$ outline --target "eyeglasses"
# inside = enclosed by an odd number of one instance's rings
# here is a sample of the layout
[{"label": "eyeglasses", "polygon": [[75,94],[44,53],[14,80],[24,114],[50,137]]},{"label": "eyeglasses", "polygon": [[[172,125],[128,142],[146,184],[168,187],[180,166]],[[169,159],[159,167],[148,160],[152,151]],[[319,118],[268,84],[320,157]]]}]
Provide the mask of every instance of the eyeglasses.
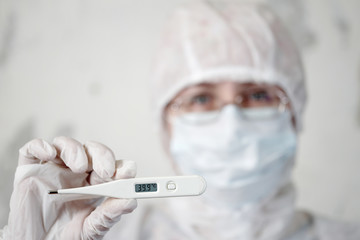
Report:
[{"label": "eyeglasses", "polygon": [[[246,119],[253,120],[266,119],[276,117],[279,113],[283,112],[288,108],[289,100],[285,93],[275,86],[266,84],[258,84],[252,86],[246,87],[233,92],[231,97],[224,97],[224,95],[216,91],[216,88],[202,88],[179,97],[170,103],[167,109],[166,120],[171,122],[171,118],[176,117],[187,121],[195,115],[200,115],[197,113],[207,113],[202,122],[209,122],[215,120],[225,105],[234,104],[240,108],[241,112]],[[253,114],[256,110],[263,109],[266,114]]]}]

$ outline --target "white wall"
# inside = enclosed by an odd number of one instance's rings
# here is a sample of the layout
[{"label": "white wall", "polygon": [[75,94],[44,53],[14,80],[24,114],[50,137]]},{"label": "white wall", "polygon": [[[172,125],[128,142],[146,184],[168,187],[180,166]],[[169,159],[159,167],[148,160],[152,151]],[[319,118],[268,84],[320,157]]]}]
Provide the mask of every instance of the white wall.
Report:
[{"label": "white wall", "polygon": [[360,26],[360,1],[308,1],[309,18],[307,19],[315,35],[315,43],[304,52],[305,67],[307,71],[309,100],[305,118],[305,130],[301,138],[298,166],[296,170],[296,181],[299,188],[299,205],[342,219],[360,222],[360,176],[359,171],[360,165]]},{"label": "white wall", "polygon": [[[185,1],[169,1],[109,0],[105,1],[87,0],[70,0],[56,1],[38,0],[20,1],[0,0],[0,222],[0,227],[6,223],[13,176],[17,162],[17,151],[25,143],[36,136],[49,140],[58,135],[69,135],[83,142],[89,139],[103,142],[112,148],[118,158],[135,160],[138,164],[138,176],[171,175],[171,168],[162,151],[153,127],[149,103],[148,82],[150,69],[163,25],[167,17],[176,6]],[[301,136],[298,162],[295,172],[295,181],[299,190],[299,206],[340,219],[360,222],[360,209],[357,205],[360,200],[360,148],[359,41],[360,3],[355,0],[339,1],[302,1],[268,0],[285,17],[297,40],[302,45],[308,78],[309,102],[305,117],[305,129]],[[287,14],[295,9],[297,14]]]}]

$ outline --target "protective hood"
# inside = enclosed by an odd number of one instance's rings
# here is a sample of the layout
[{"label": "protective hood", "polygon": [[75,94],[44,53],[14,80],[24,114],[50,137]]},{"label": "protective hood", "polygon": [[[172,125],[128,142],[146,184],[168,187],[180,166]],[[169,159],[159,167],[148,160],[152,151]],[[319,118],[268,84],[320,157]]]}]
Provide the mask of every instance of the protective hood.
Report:
[{"label": "protective hood", "polygon": [[304,72],[298,51],[286,30],[275,15],[265,6],[257,4],[222,4],[214,6],[201,2],[180,8],[174,14],[166,27],[155,65],[152,80],[152,96],[153,110],[156,115],[156,119],[162,128],[162,116],[164,108],[180,91],[190,85],[205,82],[214,82],[226,80],[231,80],[241,82],[262,82],[276,84],[283,88],[289,96],[296,120],[297,129],[301,129],[301,116],[306,100],[306,93],[304,79]]}]

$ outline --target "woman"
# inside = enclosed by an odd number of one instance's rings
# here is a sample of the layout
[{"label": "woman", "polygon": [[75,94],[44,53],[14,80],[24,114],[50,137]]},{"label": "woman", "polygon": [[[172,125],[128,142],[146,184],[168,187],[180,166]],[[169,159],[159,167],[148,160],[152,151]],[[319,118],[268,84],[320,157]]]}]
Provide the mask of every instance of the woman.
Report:
[{"label": "woman", "polygon": [[134,177],[136,173],[135,164],[129,161],[116,161],[112,151],[100,143],[88,142],[83,145],[72,138],[58,137],[51,144],[41,139],[32,140],[20,149],[19,166],[16,173],[8,226],[3,229],[3,239],[135,239],[345,239],[360,239],[360,232],[356,227],[325,220],[306,212],[295,210],[295,193],[290,178],[296,152],[297,136],[301,128],[301,119],[306,99],[303,68],[297,49],[276,17],[264,6],[253,4],[225,5],[216,9],[206,4],[196,4],[178,10],[172,18],[166,31],[155,70],[153,86],[154,111],[158,120],[165,149],[178,174],[200,174],[207,180],[208,186],[206,192],[198,198],[166,199],[161,207],[144,211],[138,227],[128,227],[125,220],[114,226],[123,214],[131,212],[136,206],[136,200],[110,199],[77,200],[70,196],[51,196],[44,194],[47,190],[83,186],[124,178]]}]

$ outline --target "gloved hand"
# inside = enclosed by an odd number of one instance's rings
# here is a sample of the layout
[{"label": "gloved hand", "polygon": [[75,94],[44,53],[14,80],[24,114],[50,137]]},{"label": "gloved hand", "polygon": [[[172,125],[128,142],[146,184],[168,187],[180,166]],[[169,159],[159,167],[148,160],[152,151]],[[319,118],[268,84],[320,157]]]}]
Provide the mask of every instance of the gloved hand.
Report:
[{"label": "gloved hand", "polygon": [[131,178],[136,176],[136,164],[131,161],[116,161],[113,152],[107,147],[97,142],[88,142],[84,145],[73,139],[64,137],[58,137],[50,144],[40,139],[34,139],[19,150],[19,165],[15,173],[14,188],[10,202],[10,212],[8,225],[4,230],[4,239],[102,239],[108,230],[120,219],[121,215],[132,212],[138,204],[135,199],[93,198],[83,196],[79,201],[79,196],[69,195],[49,195],[48,190],[92,185],[123,178]]}]

